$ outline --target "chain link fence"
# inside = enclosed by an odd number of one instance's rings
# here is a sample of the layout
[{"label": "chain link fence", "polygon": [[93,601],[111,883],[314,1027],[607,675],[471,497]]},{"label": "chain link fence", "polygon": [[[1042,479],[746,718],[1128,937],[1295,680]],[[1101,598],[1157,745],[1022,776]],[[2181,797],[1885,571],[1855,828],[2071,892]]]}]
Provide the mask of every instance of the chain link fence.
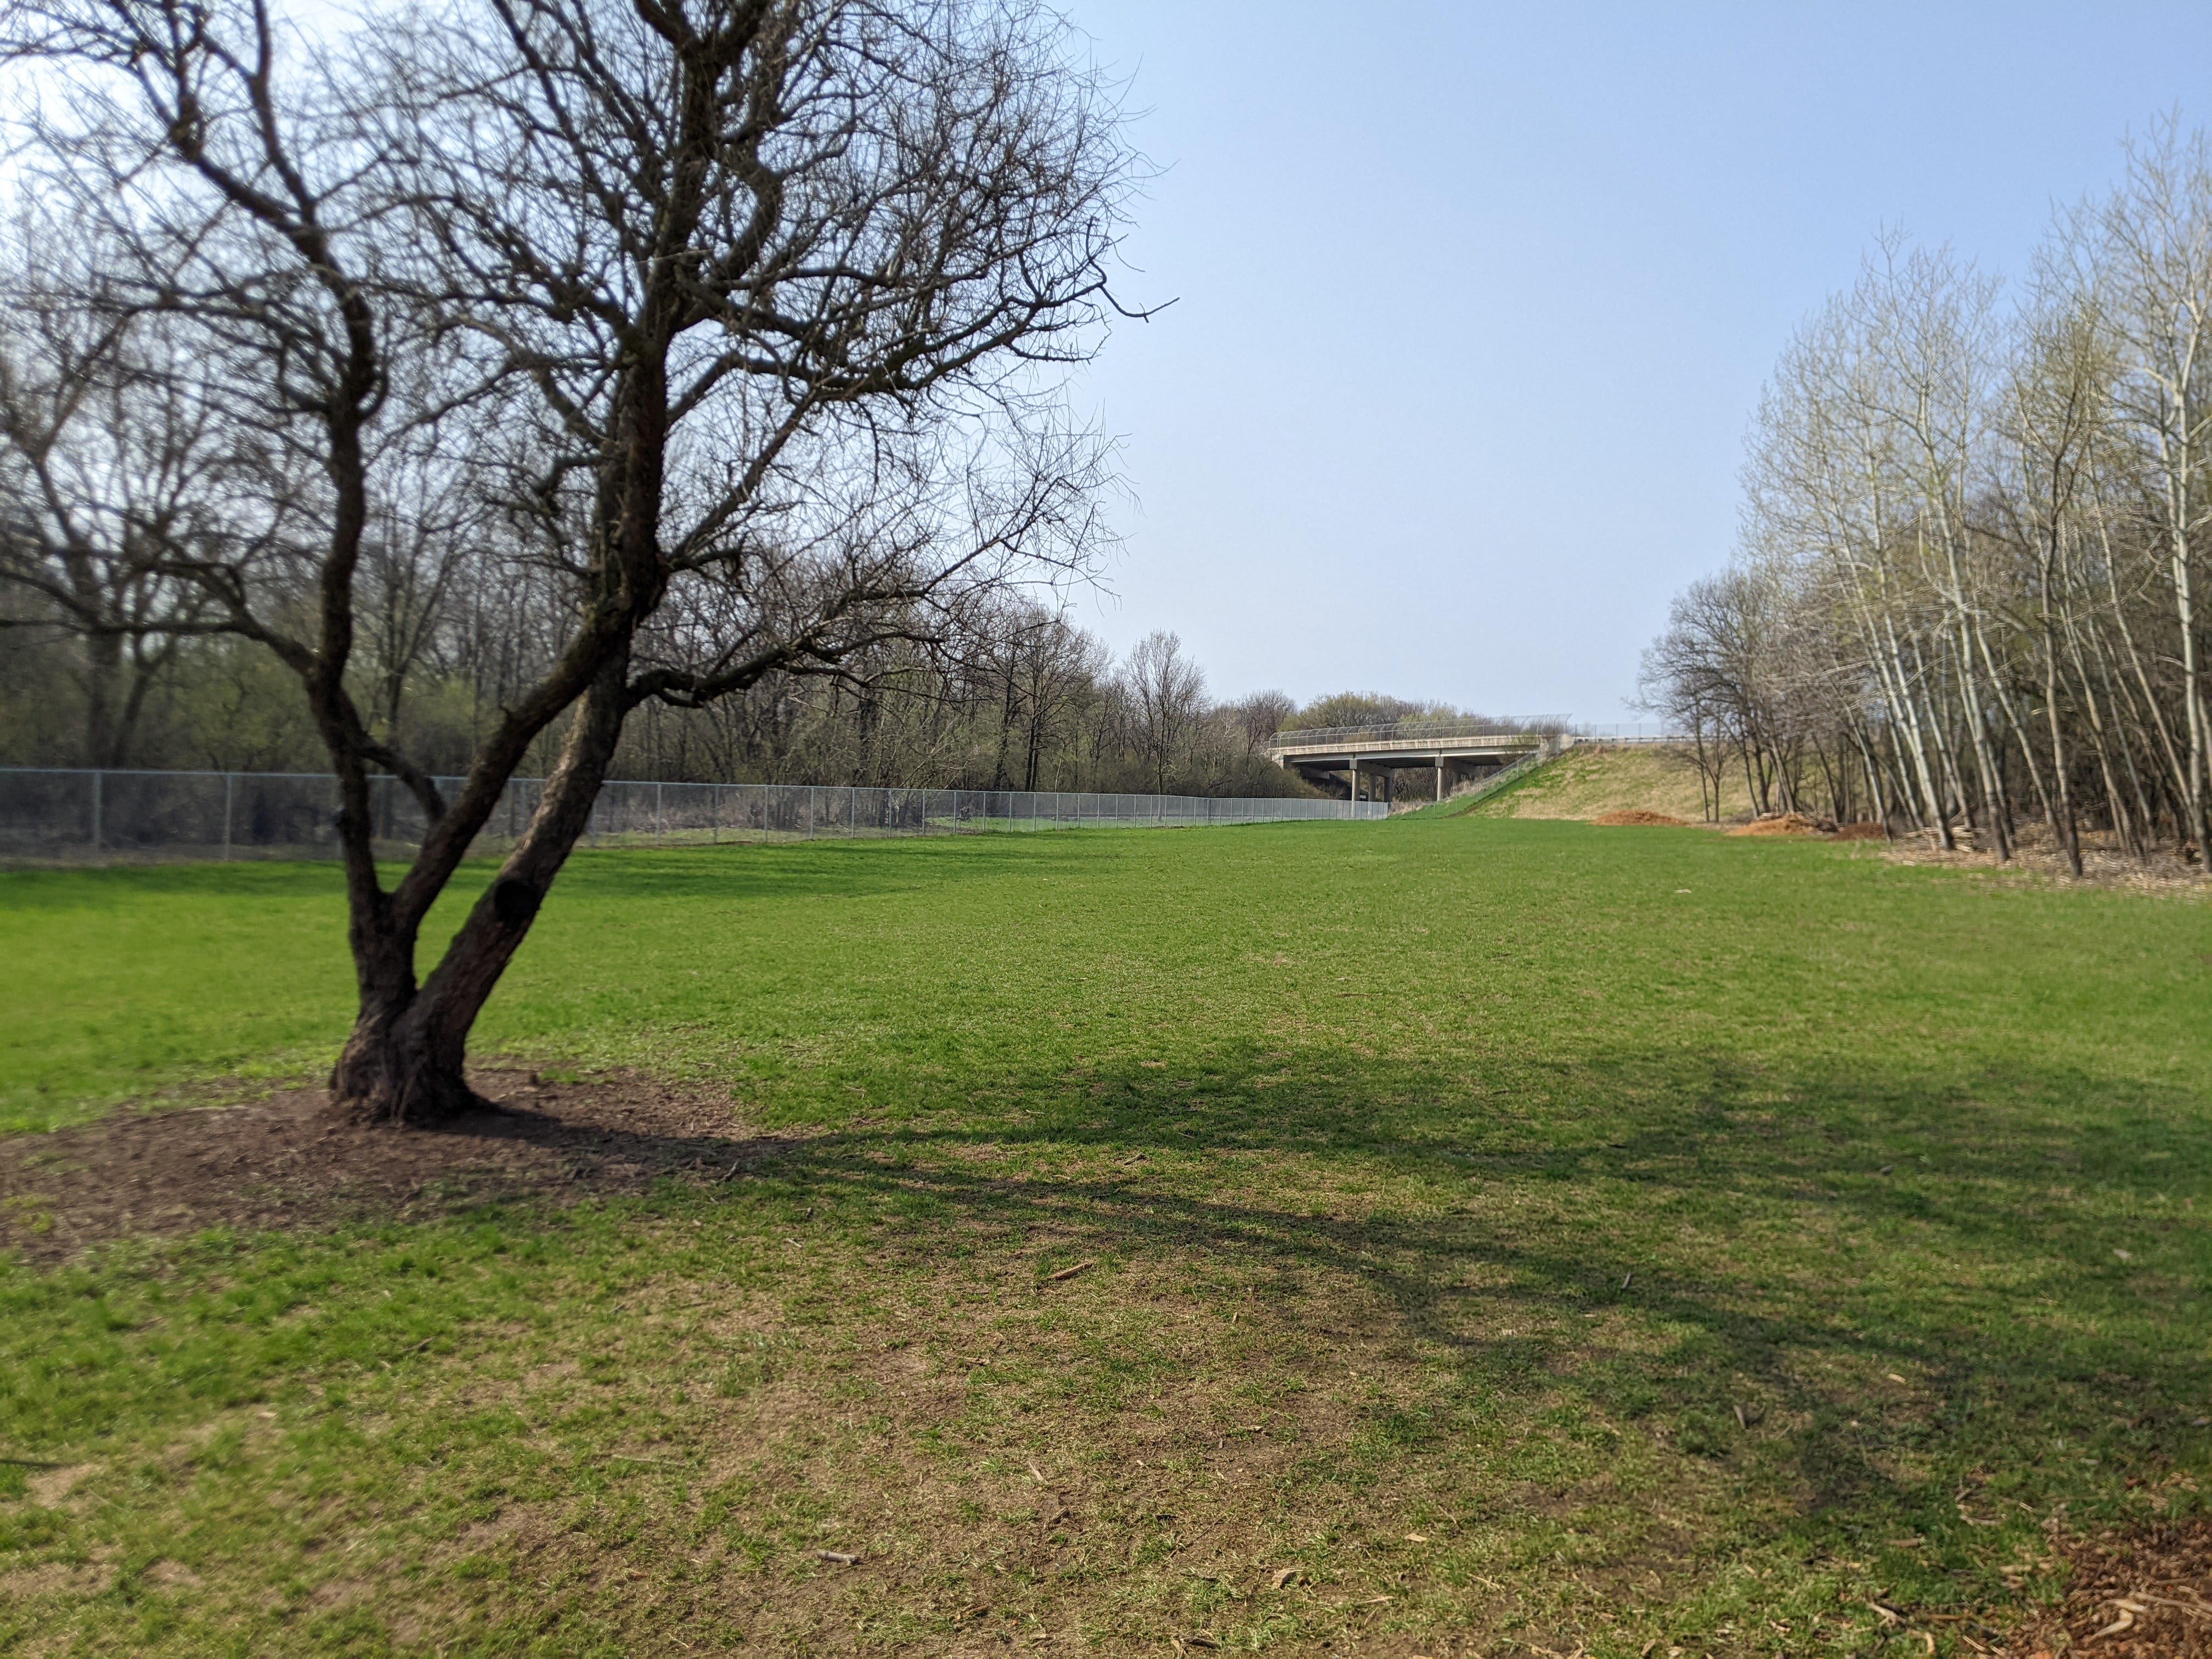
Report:
[{"label": "chain link fence", "polygon": [[[594,805],[587,845],[630,847],[1105,827],[1178,826],[1315,819],[1383,819],[1385,804],[1309,799],[1232,799],[1108,793],[609,781]],[[326,775],[0,769],[0,859],[23,860],[313,860],[337,857],[336,780]],[[419,843],[424,819],[418,802],[395,778],[373,779],[372,807],[380,854],[405,859]],[[544,781],[514,779],[471,852],[477,856],[502,854],[529,825]],[[448,799],[459,793],[461,779],[438,780]]]}]

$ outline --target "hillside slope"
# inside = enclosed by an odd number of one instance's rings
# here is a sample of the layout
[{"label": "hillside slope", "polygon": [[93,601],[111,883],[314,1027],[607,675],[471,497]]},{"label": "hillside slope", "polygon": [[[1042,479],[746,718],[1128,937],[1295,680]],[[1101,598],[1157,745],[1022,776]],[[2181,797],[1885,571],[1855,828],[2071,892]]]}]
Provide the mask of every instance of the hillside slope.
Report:
[{"label": "hillside slope", "polygon": [[[1578,748],[1534,772],[1527,780],[1476,805],[1473,813],[1480,817],[1587,820],[1608,812],[1641,811],[1664,813],[1694,823],[1704,820],[1698,773],[1688,750],[1654,746],[1632,748]],[[1720,815],[1725,819],[1750,814],[1751,806],[1741,777],[1723,790]]]}]

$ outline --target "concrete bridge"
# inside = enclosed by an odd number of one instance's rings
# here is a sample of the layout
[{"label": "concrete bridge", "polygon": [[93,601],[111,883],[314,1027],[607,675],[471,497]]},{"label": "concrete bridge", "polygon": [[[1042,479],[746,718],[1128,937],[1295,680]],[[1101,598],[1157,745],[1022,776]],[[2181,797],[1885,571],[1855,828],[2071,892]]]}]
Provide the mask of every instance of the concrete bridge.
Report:
[{"label": "concrete bridge", "polygon": [[1267,751],[1274,762],[1316,783],[1348,787],[1351,799],[1373,799],[1378,781],[1383,799],[1393,799],[1396,774],[1411,768],[1432,775],[1408,785],[1440,801],[1460,782],[1475,781],[1560,740],[1558,733],[1528,730],[1501,731],[1487,722],[1444,721],[1401,721],[1364,726],[1280,731]]}]

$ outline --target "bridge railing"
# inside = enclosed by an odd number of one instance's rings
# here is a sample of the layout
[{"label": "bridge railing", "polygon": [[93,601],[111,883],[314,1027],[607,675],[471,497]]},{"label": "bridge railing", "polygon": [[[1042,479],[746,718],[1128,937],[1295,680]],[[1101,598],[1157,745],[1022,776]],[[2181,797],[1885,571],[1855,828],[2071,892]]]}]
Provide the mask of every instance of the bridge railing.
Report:
[{"label": "bridge railing", "polygon": [[1340,749],[1431,742],[1469,742],[1487,739],[1532,745],[1548,740],[1563,747],[1578,744],[1674,745],[1694,742],[1692,735],[1672,731],[1661,724],[1569,725],[1563,721],[1534,720],[1522,723],[1499,722],[1408,721],[1344,727],[1289,728],[1279,731],[1270,749],[1278,753],[1305,749]]},{"label": "bridge railing", "polygon": [[1567,730],[1565,721],[1545,719],[1492,720],[1411,720],[1348,726],[1279,729],[1272,746],[1279,750],[1287,749],[1356,746],[1359,744],[1430,741],[1462,741],[1490,738],[1531,744]]},{"label": "bridge railing", "polygon": [[1652,744],[1662,745],[1691,744],[1696,741],[1692,734],[1672,731],[1660,724],[1619,724],[1608,726],[1589,726],[1575,727],[1566,740],[1571,744],[1594,744],[1613,745]]}]

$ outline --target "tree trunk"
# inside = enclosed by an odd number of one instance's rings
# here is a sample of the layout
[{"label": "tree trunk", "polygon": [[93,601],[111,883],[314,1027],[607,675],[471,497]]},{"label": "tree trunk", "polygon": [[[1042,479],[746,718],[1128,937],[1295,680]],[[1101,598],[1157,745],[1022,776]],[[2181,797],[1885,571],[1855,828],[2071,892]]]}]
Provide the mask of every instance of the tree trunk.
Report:
[{"label": "tree trunk", "polygon": [[[2078,830],[2073,807],[2069,767],[2059,709],[2060,682],[2057,652],[2046,597],[2044,641],[2045,663],[2045,702],[2051,750],[2056,794],[2057,828],[2062,838],[2071,872],[2077,879],[2084,874]],[[2051,810],[2047,801],[2046,813]]]},{"label": "tree trunk", "polygon": [[333,1100],[364,1117],[379,1121],[421,1125],[438,1122],[485,1105],[466,1082],[465,1072],[465,1025],[449,1041],[450,1022],[437,1020],[434,1009],[418,994],[410,992],[403,997],[364,995],[356,1021],[334,1070],[330,1085]]},{"label": "tree trunk", "polygon": [[630,654],[626,641],[603,663],[586,692],[532,822],[453,938],[435,969],[417,990],[412,976],[413,937],[393,929],[375,937],[357,924],[354,945],[362,995],[356,1024],[330,1080],[333,1101],[370,1120],[397,1124],[429,1125],[485,1105],[465,1079],[466,1046],[475,1019],[526,936],[551,883],[585,832],[620,737],[625,714]]}]

